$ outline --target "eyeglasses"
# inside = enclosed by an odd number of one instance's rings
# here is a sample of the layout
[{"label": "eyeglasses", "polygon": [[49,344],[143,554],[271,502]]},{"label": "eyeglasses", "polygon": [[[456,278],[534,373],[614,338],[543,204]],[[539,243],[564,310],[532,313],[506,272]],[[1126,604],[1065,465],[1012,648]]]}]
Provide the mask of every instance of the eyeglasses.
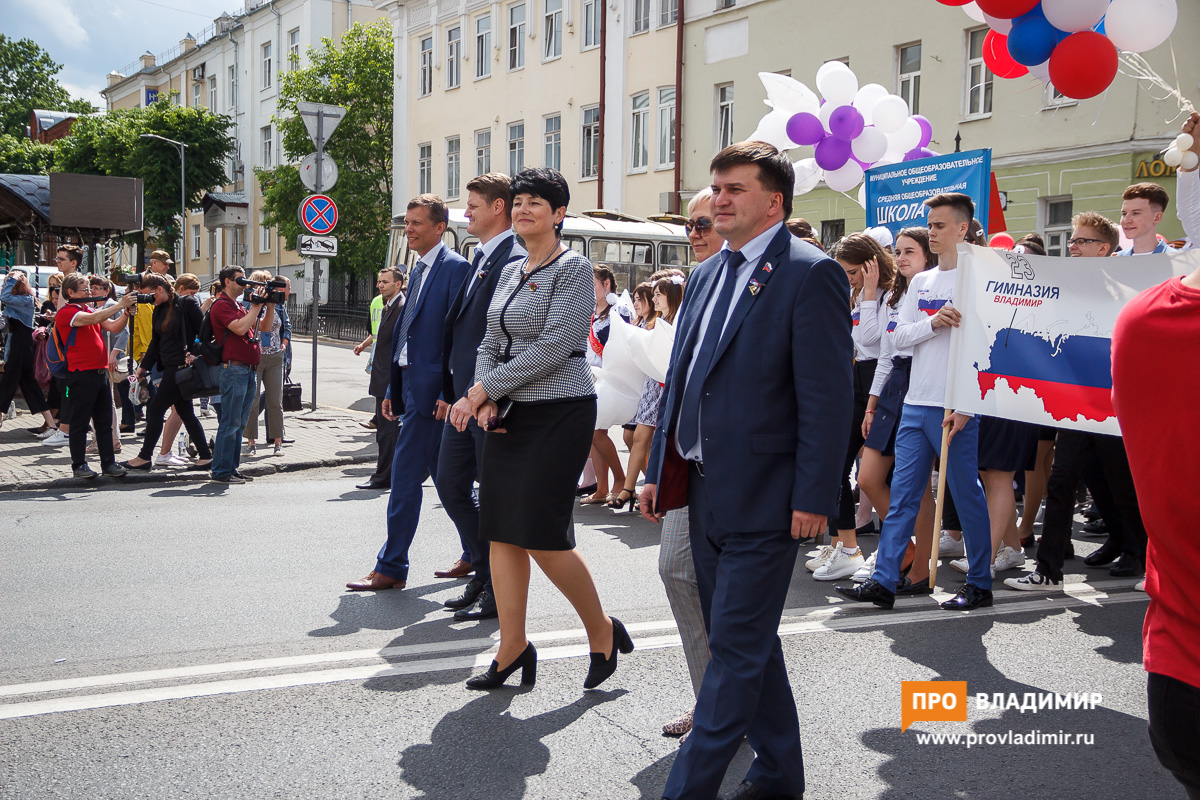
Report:
[{"label": "eyeglasses", "polygon": [[54,259],[55,262],[64,262],[70,260],[65,257],[57,256]]},{"label": "eyeglasses", "polygon": [[712,229],[713,223],[711,219],[706,217],[702,217],[693,222],[689,220],[685,225],[685,232],[689,235],[695,231],[703,235]]},{"label": "eyeglasses", "polygon": [[1099,243],[1103,240],[1093,238],[1078,237],[1067,240],[1067,244],[1070,246],[1077,246],[1089,243]]}]

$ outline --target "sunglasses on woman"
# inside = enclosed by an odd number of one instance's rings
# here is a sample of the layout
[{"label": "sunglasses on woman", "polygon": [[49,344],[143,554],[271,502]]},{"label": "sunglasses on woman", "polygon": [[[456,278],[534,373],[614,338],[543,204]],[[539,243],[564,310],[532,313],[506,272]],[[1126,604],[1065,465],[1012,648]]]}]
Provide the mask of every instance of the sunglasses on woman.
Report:
[{"label": "sunglasses on woman", "polygon": [[685,223],[685,231],[689,236],[694,230],[703,236],[705,234],[712,229],[713,224],[711,219],[706,217],[702,217],[693,222],[690,220]]}]

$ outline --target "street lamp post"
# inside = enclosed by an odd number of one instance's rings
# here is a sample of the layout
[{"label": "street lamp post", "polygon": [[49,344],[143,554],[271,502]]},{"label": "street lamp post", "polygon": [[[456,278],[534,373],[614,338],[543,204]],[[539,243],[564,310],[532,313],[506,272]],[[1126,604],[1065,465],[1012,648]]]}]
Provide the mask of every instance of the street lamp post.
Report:
[{"label": "street lamp post", "polygon": [[180,245],[181,267],[186,267],[186,199],[185,176],[185,154],[186,144],[166,137],[151,133],[140,134],[140,138],[151,138],[161,140],[177,147],[180,156],[181,206]]}]

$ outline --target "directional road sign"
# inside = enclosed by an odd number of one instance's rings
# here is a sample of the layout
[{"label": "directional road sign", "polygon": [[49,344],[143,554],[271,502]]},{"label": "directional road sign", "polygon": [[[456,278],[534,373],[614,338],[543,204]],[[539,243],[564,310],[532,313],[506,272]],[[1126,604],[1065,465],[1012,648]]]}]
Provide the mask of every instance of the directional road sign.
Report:
[{"label": "directional road sign", "polygon": [[299,209],[299,221],[309,232],[322,236],[331,233],[336,226],[338,218],[337,208],[333,200],[326,195],[314,194],[305,198]]},{"label": "directional road sign", "polygon": [[328,236],[319,236],[302,234],[298,238],[298,251],[301,256],[321,258],[331,258],[337,256],[338,250],[338,241],[336,237]]},{"label": "directional road sign", "polygon": [[307,102],[297,102],[297,110],[304,122],[310,137],[318,149],[322,149],[325,141],[330,137],[338,125],[344,118],[346,114],[346,109],[340,106]]},{"label": "directional road sign", "polygon": [[338,168],[333,159],[327,154],[322,154],[321,163],[320,181],[318,186],[317,153],[311,153],[303,158],[298,168],[300,178],[305,187],[312,191],[326,191],[333,188],[338,179]]}]

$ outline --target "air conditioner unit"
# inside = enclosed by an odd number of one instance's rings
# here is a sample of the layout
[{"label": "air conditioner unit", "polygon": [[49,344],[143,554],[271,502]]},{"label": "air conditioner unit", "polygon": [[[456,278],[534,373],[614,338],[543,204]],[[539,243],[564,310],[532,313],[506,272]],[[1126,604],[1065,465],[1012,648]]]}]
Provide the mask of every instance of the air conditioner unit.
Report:
[{"label": "air conditioner unit", "polygon": [[192,79],[197,82],[205,80],[205,64],[200,64],[200,65],[192,69]]},{"label": "air conditioner unit", "polygon": [[232,171],[234,176],[244,174],[244,163],[239,159],[235,158],[232,162]]}]

